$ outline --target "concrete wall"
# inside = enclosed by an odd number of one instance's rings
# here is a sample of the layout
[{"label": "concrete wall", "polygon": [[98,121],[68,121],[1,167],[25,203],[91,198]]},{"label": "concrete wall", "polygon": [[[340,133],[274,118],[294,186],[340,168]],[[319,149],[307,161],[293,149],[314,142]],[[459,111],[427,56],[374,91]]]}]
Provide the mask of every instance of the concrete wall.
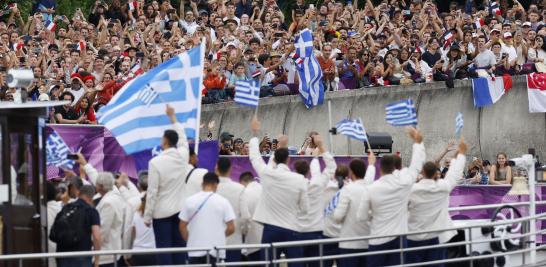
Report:
[{"label": "concrete wall", "polygon": [[[546,158],[546,113],[529,113],[525,77],[514,77],[514,87],[495,105],[480,109],[474,108],[471,84],[469,80],[455,82],[455,88],[449,90],[443,82],[408,86],[399,86],[376,88],[368,88],[327,93],[324,105],[307,110],[298,96],[289,96],[261,99],[258,115],[262,123],[263,134],[267,133],[274,137],[281,133],[286,134],[291,138],[290,145],[301,147],[307,132],[312,130],[319,131],[329,145],[328,132],[329,127],[327,101],[331,100],[333,125],[345,117],[361,117],[368,132],[386,132],[392,135],[394,140],[393,151],[400,151],[406,160],[410,154],[411,142],[406,136],[402,128],[386,125],[384,107],[388,103],[410,97],[416,102],[419,122],[418,126],[424,133],[428,159],[432,159],[446,146],[449,139],[454,138],[455,117],[457,112],[463,112],[465,124],[463,135],[471,147],[468,155],[493,160],[497,152],[506,152],[509,157],[516,157],[526,153],[529,147],[535,147],[542,160]],[[255,109],[230,103],[203,106],[201,121],[206,124],[213,119],[217,123],[212,135],[216,138],[223,130],[247,140],[252,136],[248,126]],[[334,151],[337,155],[348,155],[363,154],[364,145],[339,135],[333,137]],[[206,138],[206,132],[201,131],[201,138]]]}]

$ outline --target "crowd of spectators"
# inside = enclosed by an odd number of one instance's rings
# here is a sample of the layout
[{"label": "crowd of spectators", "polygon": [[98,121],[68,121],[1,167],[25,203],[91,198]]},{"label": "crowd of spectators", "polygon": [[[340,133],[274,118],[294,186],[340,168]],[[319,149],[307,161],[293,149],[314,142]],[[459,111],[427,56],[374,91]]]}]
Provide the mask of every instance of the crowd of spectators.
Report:
[{"label": "crowd of spectators", "polygon": [[294,39],[302,28],[308,28],[313,32],[316,54],[324,74],[323,80],[326,90],[352,89],[366,87],[444,81],[489,75],[513,75],[546,70],[546,58],[544,1],[453,1],[337,1],[327,0],[314,4],[306,4],[301,0],[285,3],[269,0],[182,0],[180,6],[173,6],[169,0],[157,1],[96,1],[87,15],[78,8],[71,17],[56,12],[55,1],[39,0],[29,16],[22,14],[17,5],[5,5],[0,20],[0,83],[2,100],[12,101],[19,91],[6,85],[6,72],[13,68],[31,68],[37,80],[27,89],[29,99],[42,101],[63,99],[72,100],[72,105],[57,109],[50,122],[63,123],[96,123],[94,113],[109,101],[122,86],[137,75],[199,44],[205,37],[207,46],[203,88],[203,104],[233,100],[235,83],[239,80],[252,79],[261,80],[261,97],[298,93],[298,78],[294,53]]}]

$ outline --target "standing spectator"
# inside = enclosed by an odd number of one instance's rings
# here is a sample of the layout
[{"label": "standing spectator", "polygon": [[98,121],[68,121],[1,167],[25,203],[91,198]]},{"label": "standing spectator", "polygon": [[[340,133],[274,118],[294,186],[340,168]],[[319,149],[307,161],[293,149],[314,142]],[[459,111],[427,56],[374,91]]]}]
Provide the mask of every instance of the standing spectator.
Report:
[{"label": "standing spectator", "polygon": [[495,65],[498,63],[493,52],[486,47],[486,37],[481,35],[478,39],[478,53],[473,60],[474,64],[475,64],[474,69],[474,74],[471,73],[472,76],[479,76],[486,77],[492,74],[495,69]]},{"label": "standing spectator", "polygon": [[[368,222],[359,222],[357,218],[357,213],[360,202],[362,198],[362,192],[365,191],[366,186],[372,183],[375,176],[375,155],[371,151],[368,158],[369,162],[367,167],[363,160],[357,159],[352,160],[349,165],[349,176],[353,182],[341,189],[337,206],[334,211],[333,216],[335,220],[342,224],[339,238],[348,238],[354,236],[363,236],[370,235],[370,230]],[[345,242],[339,243],[339,250],[340,254],[346,254],[364,252],[368,250],[368,241],[364,240],[365,241]],[[366,257],[354,257],[350,258],[340,259],[339,267],[357,267],[366,265]]]},{"label": "standing spectator", "polygon": [[[234,233],[235,229],[235,214],[228,200],[216,193],[217,188],[220,181],[217,175],[213,173],[207,173],[203,179],[202,191],[188,198],[184,204],[179,215],[180,221],[179,229],[180,233],[187,242],[187,248],[198,247],[205,247],[226,246],[226,237]],[[207,263],[207,254],[211,255],[210,262],[214,265],[215,262],[225,258],[225,250],[220,250],[217,255],[215,250],[209,251],[197,251],[189,253],[189,264],[203,264]]]},{"label": "standing spectator", "polygon": [[[291,172],[288,166],[289,156],[288,149],[284,148],[277,149],[274,154],[274,164],[268,165],[265,163],[259,151],[259,142],[258,138],[254,137],[250,140],[250,159],[253,167],[260,179],[263,187],[263,192],[257,207],[253,219],[264,224],[264,229],[262,239],[262,243],[282,242],[299,240],[298,214],[306,214],[309,209],[307,190],[307,180],[300,174]],[[283,251],[288,258],[299,258],[303,256],[303,250],[300,246],[290,248],[277,250],[277,258]],[[251,124],[251,129],[254,135],[256,136],[260,129],[260,123],[254,115]],[[288,266],[302,266],[302,264],[291,264]]]},{"label": "standing spectator", "polygon": [[[122,235],[124,220],[124,205],[122,205],[123,200],[118,192],[113,192],[114,182],[114,176],[110,173],[103,172],[99,174],[96,180],[96,184],[97,192],[102,196],[99,203],[96,207],[101,219],[101,235],[102,237],[101,250],[118,250],[122,249]],[[113,256],[100,256],[99,267],[107,267],[114,266],[114,262],[118,261],[120,255],[117,255],[118,259]]]},{"label": "standing spectator", "polygon": [[[419,130],[409,126],[407,129],[408,134],[414,142],[411,163],[409,167],[396,172],[396,156],[392,155],[383,156],[380,163],[381,175],[380,179],[376,181],[362,191],[362,199],[357,216],[363,221],[370,220],[370,235],[377,236],[398,234],[402,235],[408,232],[408,212],[407,208],[408,204],[408,200],[412,187],[416,180],[420,172],[426,157],[425,152],[425,148],[422,142],[423,138]],[[387,237],[369,240],[369,251],[378,251],[396,249],[400,249],[406,242],[405,237]],[[367,256],[367,266],[377,266],[400,265],[399,253],[384,253],[376,255]]]},{"label": "standing spectator", "polygon": [[[89,251],[93,248],[96,251],[101,250],[101,220],[98,212],[93,206],[93,197],[95,193],[93,186],[89,185],[84,185],[78,191],[78,199],[74,202],[64,206],[57,216],[51,230],[50,239],[57,243],[57,252],[82,251]],[[57,258],[57,267],[71,267],[75,266],[90,267],[92,266],[92,257],[87,257]],[[75,209],[80,210],[76,214],[83,217],[78,220],[82,225],[71,225],[55,226],[64,214]],[[68,244],[61,242],[57,242],[53,236],[58,231],[63,231],[67,234],[74,233],[80,235],[79,242],[76,244]],[[82,227],[81,232],[67,231],[66,228],[56,230],[55,227],[69,227],[72,229],[77,229],[78,227]],[[99,256],[95,256],[95,262],[99,262]]]},{"label": "standing spectator", "polygon": [[[189,166],[189,149],[187,140],[182,125],[177,122],[174,108],[167,105],[166,113],[175,130],[166,130],[163,137],[161,146],[163,151],[149,162],[148,192],[146,201],[147,203],[144,215],[144,223],[149,226],[153,222],[154,233],[156,241],[157,248],[180,247],[184,247],[185,243],[183,240],[178,228],[179,222],[178,213],[182,208],[182,193],[185,188],[185,178],[187,174]],[[172,254],[160,254],[157,258],[157,264],[161,265],[178,264],[184,264],[186,260],[186,255],[181,253],[176,253]]]},{"label": "standing spectator", "polygon": [[489,174],[489,183],[493,185],[503,185],[508,184],[509,186],[512,182],[512,170],[508,163],[508,159],[506,153],[497,153],[497,160],[496,164],[491,167]]},{"label": "standing spectator", "polygon": [[[454,225],[448,212],[449,204],[449,197],[451,192],[455,187],[462,176],[466,159],[464,154],[466,153],[467,146],[461,138],[458,149],[458,156],[452,160],[451,166],[444,179],[438,179],[436,163],[432,162],[425,163],[423,167],[423,179],[413,185],[409,200],[409,215],[408,228],[409,232],[429,231],[431,230],[454,227]],[[412,248],[424,246],[431,246],[446,242],[458,233],[455,231],[448,231],[443,233],[439,232],[408,236],[408,247]],[[444,259],[446,254],[446,248],[437,248],[414,251],[407,254],[407,263],[420,263]]]},{"label": "standing spectator", "polygon": [[322,46],[322,54],[317,57],[317,59],[324,74],[323,79],[324,87],[326,91],[337,91],[337,85],[336,78],[338,82],[339,80],[337,73],[337,70],[334,59],[331,57],[332,53],[332,48],[331,44],[327,43]]},{"label": "standing spectator", "polygon": [[[248,213],[252,216],[255,212],[262,193],[262,186],[259,182],[255,181],[254,176],[249,172],[243,172],[239,178],[239,182],[245,187],[241,196],[247,201]],[[246,225],[246,229],[243,229],[243,233],[245,244],[260,244],[262,239],[263,229],[263,225],[253,220],[249,220],[251,221]],[[248,261],[260,261],[260,253],[259,249],[247,249],[242,252],[247,258]]]},{"label": "standing spectator", "polygon": [[[224,157],[220,157],[217,162],[216,167],[216,173],[219,177],[220,182],[218,185],[216,193],[228,200],[233,210],[236,217],[235,224],[235,230],[233,234],[227,238],[227,245],[240,245],[243,243],[242,234],[242,229],[247,228],[248,221],[251,217],[248,206],[248,202],[243,196],[244,187],[240,184],[232,181],[230,177],[231,173],[231,162],[229,158]],[[226,253],[226,262],[237,262],[241,261],[241,250],[228,250]]]},{"label": "standing spectator", "polygon": [[351,46],[348,50],[346,57],[338,66],[339,72],[340,86],[339,84],[340,89],[353,89],[357,88],[359,78],[360,68],[356,61],[357,59],[357,49]]}]

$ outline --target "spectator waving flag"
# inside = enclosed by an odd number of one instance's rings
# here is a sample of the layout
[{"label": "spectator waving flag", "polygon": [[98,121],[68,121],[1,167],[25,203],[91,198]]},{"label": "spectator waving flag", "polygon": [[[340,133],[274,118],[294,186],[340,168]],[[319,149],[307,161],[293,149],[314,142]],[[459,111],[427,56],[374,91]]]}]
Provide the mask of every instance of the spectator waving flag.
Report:
[{"label": "spectator waving flag", "polygon": [[238,80],[235,85],[235,94],[234,101],[240,104],[253,107],[257,107],[259,103],[260,87],[258,81],[252,80]]},{"label": "spectator waving flag", "polygon": [[456,123],[455,122],[456,126],[455,135],[458,136],[460,136],[461,133],[464,125],[463,114],[460,112],[458,112],[455,119]]},{"label": "spectator waving flag", "polygon": [[472,79],[473,95],[475,107],[483,107],[491,105],[499,101],[502,96],[508,91],[512,88],[512,78],[510,75],[506,75],[501,78],[489,77],[485,78],[483,77]]},{"label": "spectator waving flag", "polygon": [[110,130],[127,154],[131,154],[141,151],[151,149],[159,144],[164,131],[173,127],[165,113],[166,104],[171,105],[176,111],[177,120],[185,129],[187,137],[194,140],[198,138],[199,120],[201,97],[200,91],[203,80],[204,43],[171,59],[152,69],[148,72],[138,76],[125,85],[98,114],[100,123]]},{"label": "spectator waving flag", "polygon": [[309,108],[322,104],[324,100],[324,87],[322,81],[323,74],[319,63],[313,52],[314,49],[313,44],[313,39],[311,31],[306,28],[300,32],[300,36],[296,38],[295,42],[296,50],[296,54],[302,59],[300,64],[297,65],[298,74],[300,79],[299,87],[299,91],[305,105]]},{"label": "spectator waving flag", "polygon": [[386,121],[393,126],[402,126],[417,125],[417,115],[414,103],[411,99],[407,99],[392,103],[386,106]]},{"label": "spectator waving flag", "polygon": [[528,97],[529,105],[529,112],[533,113],[540,112],[546,112],[546,74],[533,73],[528,75],[527,78]]},{"label": "spectator waving flag", "polygon": [[47,137],[46,144],[46,165],[53,165],[59,168],[72,169],[75,163],[74,160],[67,159],[67,156],[71,153],[70,149],[61,137],[55,130]]},{"label": "spectator waving flag", "polygon": [[358,119],[351,120],[349,119],[345,119],[341,121],[336,125],[337,131],[339,133],[347,136],[354,139],[364,142],[368,142],[368,140],[366,132],[361,119],[360,118]]},{"label": "spectator waving flag", "polygon": [[54,32],[56,27],[56,24],[54,22],[50,21],[46,21],[45,24],[45,28],[51,32]]},{"label": "spectator waving flag", "polygon": [[129,1],[128,4],[130,11],[132,11],[136,9],[137,7],[138,9],[138,2],[136,1]]},{"label": "spectator waving flag", "polygon": [[502,13],[502,9],[501,11],[499,4],[495,1],[491,1],[489,7],[489,13],[493,15],[501,15]]}]

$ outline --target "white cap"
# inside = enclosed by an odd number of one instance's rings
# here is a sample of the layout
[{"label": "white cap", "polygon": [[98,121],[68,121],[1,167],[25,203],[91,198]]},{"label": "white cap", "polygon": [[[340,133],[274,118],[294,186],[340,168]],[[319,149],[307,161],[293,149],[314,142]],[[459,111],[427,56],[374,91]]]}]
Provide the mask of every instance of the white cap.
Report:
[{"label": "white cap", "polygon": [[531,27],[532,26],[530,22],[526,21],[528,22],[525,22],[521,25],[523,26],[527,26]]},{"label": "white cap", "polygon": [[509,32],[505,32],[504,34],[504,38],[512,38],[512,34]]},{"label": "white cap", "polygon": [[47,94],[43,93],[39,95],[38,100],[39,101],[49,101],[49,96]]}]

